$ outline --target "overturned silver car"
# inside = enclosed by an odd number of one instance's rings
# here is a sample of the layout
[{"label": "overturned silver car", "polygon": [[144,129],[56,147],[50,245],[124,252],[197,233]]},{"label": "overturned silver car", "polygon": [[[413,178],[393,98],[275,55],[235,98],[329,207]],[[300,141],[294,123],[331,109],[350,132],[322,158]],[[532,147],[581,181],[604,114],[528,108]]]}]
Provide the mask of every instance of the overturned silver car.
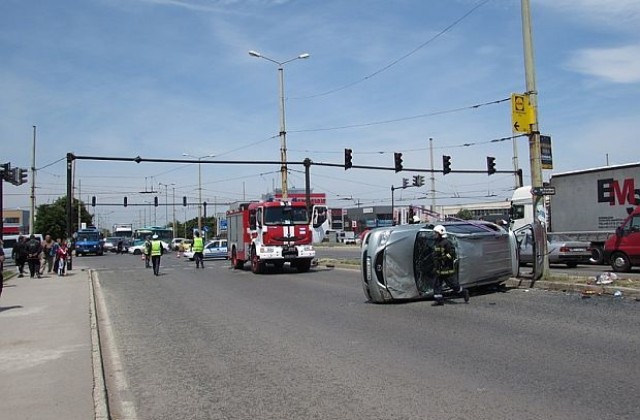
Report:
[{"label": "overturned silver car", "polygon": [[[424,223],[372,229],[363,240],[361,259],[362,284],[365,295],[372,302],[381,303],[404,299],[414,299],[432,297],[434,280],[433,251],[436,235],[433,231],[434,225]],[[449,239],[455,247],[458,258],[456,265],[458,279],[461,285],[467,287],[501,283],[518,273],[517,241],[513,233],[495,224],[483,221],[456,221],[439,223],[446,227]]]}]

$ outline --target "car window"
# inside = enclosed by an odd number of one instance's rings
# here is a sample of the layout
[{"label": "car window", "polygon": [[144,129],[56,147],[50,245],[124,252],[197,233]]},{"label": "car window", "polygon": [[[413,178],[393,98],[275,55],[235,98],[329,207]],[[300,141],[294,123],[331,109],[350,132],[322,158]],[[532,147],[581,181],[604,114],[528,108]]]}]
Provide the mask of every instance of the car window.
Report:
[{"label": "car window", "polygon": [[453,225],[446,226],[447,231],[449,232],[463,234],[484,233],[492,231],[487,227],[482,225],[468,224],[457,224]]}]

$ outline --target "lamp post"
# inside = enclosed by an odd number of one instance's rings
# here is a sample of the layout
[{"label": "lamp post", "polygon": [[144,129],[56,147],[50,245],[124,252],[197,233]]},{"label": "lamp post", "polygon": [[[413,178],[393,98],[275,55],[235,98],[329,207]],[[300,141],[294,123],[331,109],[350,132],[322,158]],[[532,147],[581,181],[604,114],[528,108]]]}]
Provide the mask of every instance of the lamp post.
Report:
[{"label": "lamp post", "polygon": [[214,155],[210,154],[199,157],[186,153],[181,154],[186,157],[190,157],[194,158],[198,160],[198,230],[200,234],[202,231],[202,190],[201,169],[201,160],[207,158],[214,157]]},{"label": "lamp post", "polygon": [[311,55],[307,53],[303,53],[291,59],[281,62],[272,59],[263,55],[258,52],[251,50],[248,54],[254,57],[262,58],[278,65],[279,81],[279,100],[280,122],[280,146],[281,168],[281,189],[282,199],[285,200],[288,198],[288,181],[287,160],[285,113],[284,79],[284,65],[295,60],[308,58]]},{"label": "lamp post", "polygon": [[[161,182],[157,184],[165,187],[165,223],[168,227],[169,222],[168,215],[168,188],[169,186],[173,186],[176,184],[174,183],[169,184],[161,183]],[[174,195],[174,203],[175,201],[175,194]],[[175,188],[174,187],[174,192],[175,192]],[[174,205],[175,207],[175,202]]]}]

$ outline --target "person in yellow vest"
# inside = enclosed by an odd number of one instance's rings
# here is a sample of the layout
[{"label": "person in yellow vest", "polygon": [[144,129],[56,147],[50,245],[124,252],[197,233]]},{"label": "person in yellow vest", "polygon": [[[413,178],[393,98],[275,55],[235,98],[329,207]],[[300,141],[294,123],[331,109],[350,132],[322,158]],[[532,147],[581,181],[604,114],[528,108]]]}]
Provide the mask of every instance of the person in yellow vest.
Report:
[{"label": "person in yellow vest", "polygon": [[158,234],[154,234],[152,238],[151,245],[151,257],[154,275],[159,277],[159,273],[160,263],[161,257],[164,252],[164,249],[162,243],[158,238]]},{"label": "person in yellow vest", "polygon": [[194,253],[194,259],[196,263],[196,268],[204,268],[203,256],[204,244],[203,238],[201,237],[199,232],[195,230],[194,234],[194,238],[193,242],[192,249]]}]

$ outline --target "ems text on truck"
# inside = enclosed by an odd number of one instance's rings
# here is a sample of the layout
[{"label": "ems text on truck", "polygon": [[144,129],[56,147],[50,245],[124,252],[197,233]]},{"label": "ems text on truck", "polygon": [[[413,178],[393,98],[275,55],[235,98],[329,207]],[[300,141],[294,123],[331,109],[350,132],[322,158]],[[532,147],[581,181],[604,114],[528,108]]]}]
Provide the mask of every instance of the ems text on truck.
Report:
[{"label": "ems text on truck", "polygon": [[227,222],[228,256],[234,268],[241,269],[246,261],[250,261],[252,271],[257,274],[264,272],[267,264],[274,266],[277,270],[281,270],[286,262],[301,272],[308,271],[315,256],[315,250],[312,245],[313,237],[308,210],[304,201],[262,201],[238,204],[227,212]]},{"label": "ems text on truck", "polygon": [[[560,233],[574,240],[589,242],[593,254],[592,263],[611,264],[615,271],[627,271],[631,265],[640,265],[640,233],[635,233],[635,229],[640,229],[640,211],[637,207],[640,203],[640,163],[632,163],[553,174],[547,187],[554,193],[546,196],[547,214],[547,231],[555,233]],[[518,188],[513,194],[511,217],[514,230],[527,223],[531,223],[536,215],[532,207],[531,186]]]}]

